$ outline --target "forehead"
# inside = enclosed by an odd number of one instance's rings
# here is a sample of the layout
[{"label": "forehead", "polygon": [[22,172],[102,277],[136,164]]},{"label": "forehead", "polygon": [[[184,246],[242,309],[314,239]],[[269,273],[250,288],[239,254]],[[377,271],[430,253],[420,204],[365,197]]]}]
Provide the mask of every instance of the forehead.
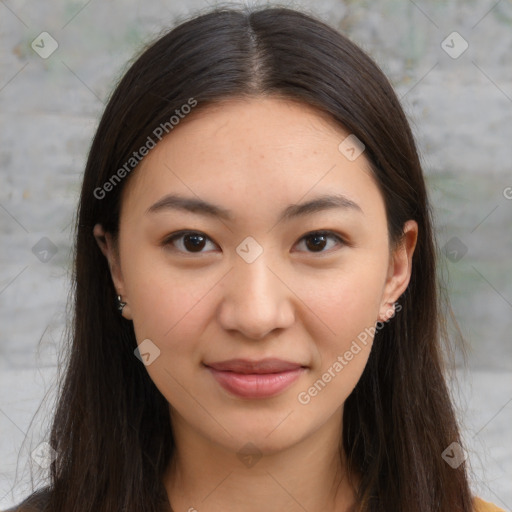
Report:
[{"label": "forehead", "polygon": [[177,191],[218,200],[237,199],[236,195],[255,196],[272,203],[297,201],[306,194],[337,192],[352,196],[354,200],[362,201],[362,196],[372,193],[380,196],[364,154],[351,162],[339,149],[340,143],[349,135],[348,131],[334,121],[328,114],[302,102],[274,97],[259,97],[222,101],[191,113],[145,157],[126,186],[123,202],[155,201],[165,193]]}]

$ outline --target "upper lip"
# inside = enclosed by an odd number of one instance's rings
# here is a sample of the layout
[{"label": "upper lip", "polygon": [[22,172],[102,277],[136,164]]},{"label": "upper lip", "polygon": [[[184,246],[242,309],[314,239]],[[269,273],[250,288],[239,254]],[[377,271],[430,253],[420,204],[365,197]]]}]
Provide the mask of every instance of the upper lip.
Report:
[{"label": "upper lip", "polygon": [[299,363],[273,358],[268,358],[259,360],[235,359],[211,363],[205,363],[205,365],[218,371],[229,371],[237,373],[250,374],[265,374],[296,370],[305,367]]}]

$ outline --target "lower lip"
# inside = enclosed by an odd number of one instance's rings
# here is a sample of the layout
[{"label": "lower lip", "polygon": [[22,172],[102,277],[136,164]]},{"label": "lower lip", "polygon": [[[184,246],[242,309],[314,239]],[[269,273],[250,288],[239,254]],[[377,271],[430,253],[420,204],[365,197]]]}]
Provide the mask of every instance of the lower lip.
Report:
[{"label": "lower lip", "polygon": [[208,367],[213,376],[222,387],[229,392],[240,397],[247,398],[266,398],[274,396],[282,392],[298,379],[305,370],[304,368],[277,373],[263,374],[244,374],[225,371],[219,371],[212,368]]}]

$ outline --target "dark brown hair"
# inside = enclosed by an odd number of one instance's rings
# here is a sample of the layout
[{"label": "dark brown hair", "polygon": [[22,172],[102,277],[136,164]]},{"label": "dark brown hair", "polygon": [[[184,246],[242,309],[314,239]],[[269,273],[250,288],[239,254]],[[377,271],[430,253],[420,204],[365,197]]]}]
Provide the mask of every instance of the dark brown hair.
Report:
[{"label": "dark brown hair", "polygon": [[95,192],[107,182],[175,111],[194,97],[197,112],[213,103],[238,97],[271,95],[296,100],[315,107],[361,140],[385,202],[390,240],[400,244],[404,223],[411,218],[418,222],[419,231],[410,284],[399,300],[401,312],[377,333],[369,360],[357,386],[345,402],[340,446],[345,450],[350,470],[362,476],[357,492],[361,512],[470,512],[473,506],[464,463],[454,470],[440,455],[453,442],[462,443],[444,374],[442,358],[443,327],[436,273],[436,249],[424,177],[410,127],[392,87],[378,66],[359,48],[334,29],[311,16],[284,7],[254,10],[220,8],[186,21],[159,38],[142,53],[124,75],[110,99],[99,124],[87,161],[78,213],[74,268],[74,315],[67,366],[49,441],[58,454],[51,466],[49,510],[57,512],[157,511],[165,497],[162,479],[174,449],[167,402],[133,352],[137,346],[132,323],[118,315],[109,267],[92,234],[96,222],[115,235],[118,229],[121,193],[131,174],[112,186],[102,199]]}]

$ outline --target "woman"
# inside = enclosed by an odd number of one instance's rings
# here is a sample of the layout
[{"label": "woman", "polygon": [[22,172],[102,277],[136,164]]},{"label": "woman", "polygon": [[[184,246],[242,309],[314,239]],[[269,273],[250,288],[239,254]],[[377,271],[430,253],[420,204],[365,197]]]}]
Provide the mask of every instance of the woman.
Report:
[{"label": "woman", "polygon": [[412,134],[395,93],[375,63],[350,41],[315,18],[289,9],[274,8],[251,11],[219,9],[182,24],[153,43],[126,72],[107,105],[90,150],[80,200],[75,251],[75,312],[69,363],[49,441],[54,453],[49,486],[13,510],[84,511],[151,511],[290,510],[459,512],[500,510],[471,496],[459,431],[443,373],[441,350],[445,338],[436,283],[436,252],[425,183]]}]

